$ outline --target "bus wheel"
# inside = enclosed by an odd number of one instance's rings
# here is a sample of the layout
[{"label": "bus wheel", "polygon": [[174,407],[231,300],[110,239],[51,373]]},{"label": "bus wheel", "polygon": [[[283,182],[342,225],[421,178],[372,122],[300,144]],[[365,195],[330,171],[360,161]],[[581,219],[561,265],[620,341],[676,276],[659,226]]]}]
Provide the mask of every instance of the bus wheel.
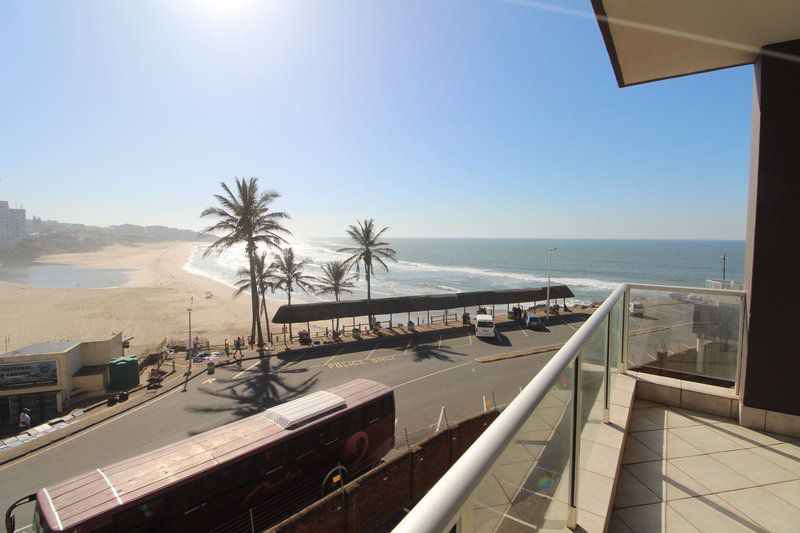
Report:
[{"label": "bus wheel", "polygon": [[344,466],[338,465],[331,470],[326,476],[322,488],[322,494],[323,496],[328,494],[343,486],[347,481],[347,470]]}]

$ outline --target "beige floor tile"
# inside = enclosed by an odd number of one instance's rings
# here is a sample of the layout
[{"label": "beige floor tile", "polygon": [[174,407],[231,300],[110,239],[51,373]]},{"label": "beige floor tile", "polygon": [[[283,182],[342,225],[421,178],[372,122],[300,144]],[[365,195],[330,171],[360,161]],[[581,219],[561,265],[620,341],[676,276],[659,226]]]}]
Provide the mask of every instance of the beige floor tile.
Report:
[{"label": "beige floor tile", "polygon": [[701,424],[728,423],[735,422],[730,418],[708,413],[695,411],[688,409],[676,407],[671,407],[671,410]]},{"label": "beige floor tile", "polygon": [[646,400],[636,398],[634,404],[634,409],[638,409],[652,407],[656,407],[662,405],[648,400]]},{"label": "beige floor tile", "polygon": [[665,530],[669,533],[689,533],[698,532],[698,530],[684,517],[669,505],[667,505],[666,510]]},{"label": "beige floor tile", "polygon": [[599,516],[584,510],[578,510],[578,523],[580,530],[590,533],[603,533],[605,528],[605,521],[604,517]]},{"label": "beige floor tile", "polygon": [[620,517],[617,512],[614,512],[611,517],[609,524],[608,533],[633,533],[633,531]]},{"label": "beige floor tile", "polygon": [[787,482],[767,485],[764,486],[764,488],[783,499],[785,501],[800,509],[800,480],[796,480]]},{"label": "beige floor tile", "polygon": [[753,488],[719,494],[719,496],[731,505],[768,530],[774,532],[796,532],[800,527],[800,509],[787,504],[784,500],[762,487]]},{"label": "beige floor tile", "polygon": [[625,468],[662,500],[668,501],[700,495],[710,494],[710,490],[698,481],[668,462],[662,461],[654,461],[654,462],[626,465]]},{"label": "beige floor tile", "polygon": [[666,447],[665,439],[668,431],[664,429],[655,429],[657,430],[642,431],[634,433],[628,435],[628,440],[635,440],[645,445],[649,449],[655,453],[660,457],[663,457]]},{"label": "beige floor tile", "polygon": [[600,516],[605,516],[609,510],[612,498],[613,480],[606,477],[584,469],[581,469],[579,473],[578,494],[578,508],[591,512]]},{"label": "beige floor tile", "polygon": [[722,532],[726,533],[744,531],[764,531],[761,527],[716,495],[710,495],[679,500],[670,503],[669,505],[701,532],[718,533]]},{"label": "beige floor tile", "polygon": [[695,447],[706,453],[712,453],[739,449],[738,445],[707,426],[691,426],[672,429],[671,432],[690,444]]},{"label": "beige floor tile", "polygon": [[693,426],[703,424],[704,420],[698,420],[697,418],[688,416],[684,413],[678,412],[671,407],[667,414],[667,428],[676,428]]},{"label": "beige floor tile", "polygon": [[727,438],[738,444],[743,448],[749,448],[759,446],[776,445],[797,440],[792,437],[762,431],[758,431],[745,427],[739,425],[734,422],[718,422],[713,424],[713,428]]},{"label": "beige floor tile", "polygon": [[622,464],[628,464],[660,460],[661,456],[645,445],[632,434],[629,434],[625,442],[625,448],[622,459]]},{"label": "beige floor tile", "polygon": [[617,473],[617,469],[620,459],[620,450],[597,443],[585,442],[581,444],[581,462],[579,463],[581,467],[602,475],[613,479]]},{"label": "beige floor tile", "polygon": [[614,508],[621,508],[656,503],[662,500],[657,495],[650,490],[634,476],[624,468],[622,468],[618,479],[614,502]]},{"label": "beige floor tile", "polygon": [[663,425],[659,425],[651,419],[647,417],[641,412],[646,409],[635,409],[631,416],[629,431],[633,432],[654,430],[663,428]]},{"label": "beige floor tile", "polygon": [[599,422],[590,421],[582,428],[581,435],[582,439],[588,440],[616,448],[621,450],[625,433],[623,429]]},{"label": "beige floor tile", "polygon": [[643,415],[654,423],[660,428],[666,427],[667,421],[667,414],[668,410],[665,406],[649,407],[635,411],[639,414]]},{"label": "beige floor tile", "polygon": [[782,468],[794,474],[795,476],[800,477],[800,448],[792,444],[780,444],[780,445],[752,448],[753,452],[776,464]]},{"label": "beige floor tile", "polygon": [[748,449],[717,453],[710,456],[721,462],[732,469],[755,482],[758,485],[787,481],[795,479],[795,475],[755,453],[750,449]]},{"label": "beige floor tile", "polygon": [[662,531],[666,516],[666,504],[663,502],[622,509],[615,512],[634,533],[649,533],[658,531]]},{"label": "beige floor tile", "polygon": [[701,483],[712,492],[735,490],[755,486],[756,483],[708,455],[700,455],[702,456],[686,457],[670,460],[671,464],[677,466],[680,470]]}]

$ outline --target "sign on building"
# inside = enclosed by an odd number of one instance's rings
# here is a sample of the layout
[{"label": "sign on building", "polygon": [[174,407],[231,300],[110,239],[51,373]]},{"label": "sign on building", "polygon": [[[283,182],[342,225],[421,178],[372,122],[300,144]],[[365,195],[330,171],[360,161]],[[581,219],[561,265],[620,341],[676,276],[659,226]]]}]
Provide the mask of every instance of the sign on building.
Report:
[{"label": "sign on building", "polygon": [[0,389],[15,389],[33,387],[58,385],[58,362],[55,360],[46,360],[44,361],[34,361],[19,363],[14,363],[0,364]]}]

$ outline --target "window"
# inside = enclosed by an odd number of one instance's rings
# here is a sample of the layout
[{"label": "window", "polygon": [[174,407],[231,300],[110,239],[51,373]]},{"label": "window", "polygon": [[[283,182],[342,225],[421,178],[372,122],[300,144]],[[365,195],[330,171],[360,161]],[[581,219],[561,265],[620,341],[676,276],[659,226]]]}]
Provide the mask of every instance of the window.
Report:
[{"label": "window", "polygon": [[161,524],[164,518],[164,497],[157,497],[144,503],[119,512],[114,515],[114,521],[115,531],[124,532],[140,532],[151,531],[154,524]]},{"label": "window", "polygon": [[318,439],[318,435],[316,432],[306,431],[293,439],[288,446],[293,459],[297,460],[313,452],[317,449],[319,443]]},{"label": "window", "polygon": [[265,462],[263,474],[266,475],[279,469],[285,465],[287,457],[287,450],[285,444],[281,444],[274,446],[267,451],[265,455]]},{"label": "window", "polygon": [[342,434],[342,429],[341,420],[335,419],[323,425],[320,429],[320,431],[322,446],[328,446],[338,441]]},{"label": "window", "polygon": [[364,425],[363,414],[359,408],[347,414],[343,417],[341,419],[342,428],[344,435],[349,436],[363,429]]},{"label": "window", "polygon": [[364,417],[367,424],[372,424],[378,421],[381,417],[381,402],[374,402],[367,405],[364,409]]},{"label": "window", "polygon": [[220,488],[220,492],[225,493],[236,489],[254,480],[258,472],[257,465],[258,461],[256,457],[252,457],[235,462],[225,467],[221,473],[221,480],[222,484]]},{"label": "window", "polygon": [[393,400],[391,396],[385,396],[381,402],[382,410],[381,417],[385,417],[390,415],[393,411]]}]

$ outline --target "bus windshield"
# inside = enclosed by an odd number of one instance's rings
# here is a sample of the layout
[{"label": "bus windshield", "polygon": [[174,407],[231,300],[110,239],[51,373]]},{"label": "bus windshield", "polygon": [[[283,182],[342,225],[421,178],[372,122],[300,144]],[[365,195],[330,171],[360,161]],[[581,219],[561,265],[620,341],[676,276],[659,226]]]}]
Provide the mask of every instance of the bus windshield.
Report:
[{"label": "bus windshield", "polygon": [[489,328],[493,327],[493,323],[490,321],[478,321],[477,323],[477,327],[485,328]]}]

